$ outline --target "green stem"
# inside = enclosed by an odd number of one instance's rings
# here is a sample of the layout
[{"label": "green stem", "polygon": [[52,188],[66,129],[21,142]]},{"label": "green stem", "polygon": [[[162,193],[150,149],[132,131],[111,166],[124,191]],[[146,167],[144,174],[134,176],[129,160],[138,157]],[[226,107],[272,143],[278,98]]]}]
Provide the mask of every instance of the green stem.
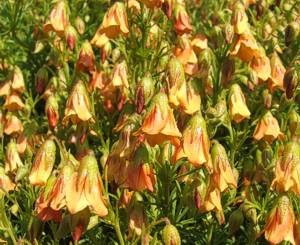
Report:
[{"label": "green stem", "polygon": [[125,245],[123,237],[121,231],[119,221],[118,207],[117,206],[119,204],[116,204],[116,213],[115,215],[114,226],[118,239],[120,243],[120,245]]}]

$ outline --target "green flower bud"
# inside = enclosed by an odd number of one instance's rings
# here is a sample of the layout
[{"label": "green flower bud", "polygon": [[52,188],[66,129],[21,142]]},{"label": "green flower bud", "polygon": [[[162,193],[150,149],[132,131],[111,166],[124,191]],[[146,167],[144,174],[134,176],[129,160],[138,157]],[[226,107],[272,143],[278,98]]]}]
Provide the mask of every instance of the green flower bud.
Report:
[{"label": "green flower bud", "polygon": [[241,225],[242,225],[244,221],[244,217],[242,212],[241,209],[238,209],[231,213],[231,214],[229,218],[229,233],[232,235],[239,230]]},{"label": "green flower bud", "polygon": [[175,226],[171,225],[172,224],[167,224],[164,228],[162,233],[162,237],[165,245],[180,245],[181,243],[181,239],[178,231]]}]

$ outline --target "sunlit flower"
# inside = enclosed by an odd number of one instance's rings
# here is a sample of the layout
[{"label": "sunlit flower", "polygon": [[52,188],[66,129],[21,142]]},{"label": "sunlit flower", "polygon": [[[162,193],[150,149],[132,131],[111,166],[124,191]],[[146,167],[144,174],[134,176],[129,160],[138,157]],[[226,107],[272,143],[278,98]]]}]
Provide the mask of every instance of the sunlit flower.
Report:
[{"label": "sunlit flower", "polygon": [[205,121],[200,112],[198,112],[190,119],[185,128],[183,132],[183,148],[184,152],[188,159],[195,167],[199,167],[203,164],[205,164],[210,168],[209,157],[210,159],[209,153],[210,143],[209,138],[207,132],[206,125]]},{"label": "sunlit flower", "polygon": [[268,81],[268,86],[271,91],[272,91],[277,88],[284,90],[283,85],[283,81],[286,70],[281,61],[277,53],[273,53],[270,60],[271,69],[271,73],[270,77]]},{"label": "sunlit flower", "polygon": [[116,2],[108,11],[105,15],[103,21],[101,25],[98,29],[96,33],[91,42],[93,44],[100,48],[102,48],[105,44],[111,37],[111,39],[116,38],[119,34],[126,35],[130,32],[129,31],[126,12],[125,6],[124,4],[120,2]]},{"label": "sunlit flower", "polygon": [[89,154],[80,159],[80,165],[78,171],[74,172],[70,180],[67,184],[66,189],[66,199],[67,207],[71,214],[77,213],[89,206],[93,212],[102,217],[107,215],[108,213],[102,193],[102,183],[100,174],[95,156],[93,154]]},{"label": "sunlit flower", "polygon": [[165,141],[170,141],[175,144],[178,144],[178,138],[182,136],[178,129],[173,113],[172,109],[169,107],[168,100],[167,96],[163,93],[157,93],[153,98],[151,102],[146,115],[143,122],[142,126],[139,131],[144,134],[149,144],[153,145],[160,144]]},{"label": "sunlit flower", "polygon": [[87,41],[85,41],[82,45],[76,65],[76,69],[80,70],[78,71],[83,71],[88,70],[86,71],[92,72],[94,69],[95,62],[95,58],[93,50],[89,42]]},{"label": "sunlit flower", "polygon": [[277,138],[283,138],[284,136],[280,129],[277,119],[274,117],[270,111],[268,111],[261,119],[258,123],[255,129],[255,131],[253,135],[254,139],[259,140],[263,139],[270,143],[271,143]]},{"label": "sunlit flower", "polygon": [[212,147],[211,153],[213,168],[213,177],[212,177],[215,183],[215,186],[220,189],[221,193],[225,190],[230,186],[237,188],[237,180],[229,161],[226,152],[224,148],[220,143],[217,142],[216,141]]},{"label": "sunlit flower", "polygon": [[18,117],[12,114],[8,113],[7,113],[5,117],[4,124],[4,133],[8,135],[10,135],[14,133],[16,133],[20,134],[24,129],[22,123]]},{"label": "sunlit flower", "polygon": [[49,18],[49,20],[43,27],[43,31],[45,32],[54,31],[59,35],[63,35],[65,29],[69,23],[69,19],[68,8],[66,3],[65,0],[59,0],[51,11]]},{"label": "sunlit flower", "polygon": [[25,106],[25,105],[22,101],[20,97],[17,93],[13,92],[11,95],[7,96],[4,104],[4,108],[5,108],[10,111],[15,111],[23,109]]},{"label": "sunlit flower", "polygon": [[232,119],[233,120],[237,123],[239,123],[246,118],[249,118],[251,113],[250,112],[247,106],[244,94],[243,94],[242,90],[238,84],[233,84],[230,89],[229,96],[229,112]]},{"label": "sunlit flower", "polygon": [[91,107],[87,91],[84,83],[80,80],[75,84],[75,85],[72,90],[71,94],[70,94],[66,104],[65,115],[63,119],[63,124],[67,124],[70,119],[74,125],[82,121],[85,122],[90,120],[93,121],[92,115],[91,112]]},{"label": "sunlit flower", "polygon": [[18,168],[19,167],[23,166],[23,164],[18,152],[16,142],[13,140],[11,140],[8,144],[6,150],[6,155],[5,168],[5,172],[15,172]]},{"label": "sunlit flower", "polygon": [[174,26],[176,30],[179,35],[183,35],[185,33],[190,33],[192,29],[191,23],[190,22],[190,18],[186,10],[184,5],[182,3],[178,3],[175,5],[174,12],[175,18],[175,22]]},{"label": "sunlit flower", "polygon": [[293,227],[295,222],[295,218],[292,204],[287,196],[281,196],[274,207],[269,214],[266,220],[265,231],[265,236],[266,240],[273,244],[278,244],[284,241],[288,241],[295,245],[293,233]]},{"label": "sunlit flower", "polygon": [[271,69],[270,62],[269,58],[265,55],[263,55],[259,57],[253,57],[252,61],[251,62],[251,67],[256,73],[259,79],[263,80],[261,81],[265,81],[270,78],[271,73]]},{"label": "sunlit flower", "polygon": [[15,185],[5,173],[5,172],[4,168],[0,167],[0,194],[2,190],[3,191],[7,192],[11,191],[15,189]]},{"label": "sunlit flower", "polygon": [[47,180],[51,174],[55,161],[56,150],[56,146],[53,140],[49,139],[47,139],[38,150],[34,159],[31,171],[29,175],[29,180],[32,185],[45,185],[47,181]]}]

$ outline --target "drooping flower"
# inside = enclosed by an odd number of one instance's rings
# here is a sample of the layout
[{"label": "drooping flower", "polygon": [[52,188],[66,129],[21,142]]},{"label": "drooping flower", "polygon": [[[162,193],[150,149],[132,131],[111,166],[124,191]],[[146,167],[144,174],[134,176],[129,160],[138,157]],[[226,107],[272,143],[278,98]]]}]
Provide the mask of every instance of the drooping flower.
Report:
[{"label": "drooping flower", "polygon": [[188,159],[193,165],[195,167],[199,167],[204,164],[206,164],[208,168],[211,168],[210,158],[209,153],[210,143],[206,127],[206,123],[199,110],[190,120],[185,128],[183,132],[183,148],[184,152]]},{"label": "drooping flower", "polygon": [[25,105],[22,101],[19,95],[15,92],[13,92],[13,93],[6,97],[5,103],[4,104],[4,108],[8,110],[9,111],[13,111],[22,110],[25,106]]},{"label": "drooping flower", "polygon": [[87,91],[85,85],[80,79],[74,86],[66,104],[65,115],[63,119],[63,124],[67,124],[70,119],[74,125],[82,121],[85,122],[89,121],[89,120],[93,121],[92,115],[91,112],[91,107]]},{"label": "drooping flower", "polygon": [[270,77],[268,81],[268,86],[271,91],[274,91],[274,89],[278,88],[282,90],[284,90],[283,85],[283,81],[286,70],[281,61],[277,53],[273,53],[270,60],[271,69],[271,73]]},{"label": "drooping flower", "polygon": [[20,134],[24,129],[22,123],[18,117],[10,113],[7,113],[5,117],[4,124],[4,133],[8,135],[14,134],[15,133]]},{"label": "drooping flower", "polygon": [[13,140],[11,140],[8,144],[6,150],[6,155],[5,168],[5,172],[15,172],[18,168],[19,167],[23,166],[23,164],[18,152],[16,142]]},{"label": "drooping flower", "polygon": [[300,192],[300,167],[299,163],[300,155],[300,144],[296,141],[291,141],[285,145],[284,150],[282,154],[279,158],[276,163],[275,172],[275,177],[272,183],[272,188],[279,192],[286,192],[290,190],[299,196]]},{"label": "drooping flower", "polygon": [[59,35],[63,35],[65,28],[68,26],[69,22],[69,17],[68,8],[66,3],[65,0],[59,0],[51,11],[48,22],[43,26],[43,31],[45,32],[54,31]]},{"label": "drooping flower", "polygon": [[225,191],[229,186],[231,186],[235,188],[237,188],[237,180],[229,161],[224,147],[219,143],[217,142],[216,141],[212,147],[211,153],[213,168],[213,177],[212,177],[215,183],[215,186],[220,189],[221,192]]},{"label": "drooping flower", "polygon": [[234,32],[239,35],[244,33],[249,27],[248,26],[248,18],[246,13],[245,8],[240,2],[237,2],[234,7],[233,10],[233,12],[231,20],[231,24],[232,24],[234,28]]},{"label": "drooping flower", "polygon": [[23,74],[21,70],[18,66],[15,66],[12,73],[11,82],[11,86],[12,90],[19,93],[23,93],[25,90],[25,86]]},{"label": "drooping flower", "polygon": [[268,80],[271,74],[271,69],[270,62],[269,58],[265,55],[261,55],[260,57],[256,57],[254,56],[252,60],[250,65],[252,69],[256,72],[258,78],[264,81]]},{"label": "drooping flower", "polygon": [[237,84],[233,84],[230,89],[229,94],[229,112],[232,119],[233,120],[237,123],[239,123],[245,119],[245,118],[249,118],[251,113],[250,112],[247,106],[245,99],[245,97],[240,86]]},{"label": "drooping flower", "polygon": [[82,45],[76,64],[76,69],[78,69],[80,71],[85,71],[92,72],[95,68],[94,69],[95,63],[95,56],[92,48],[89,42],[87,41],[85,41]]},{"label": "drooping flower", "polygon": [[295,218],[291,202],[287,196],[281,196],[269,214],[266,220],[265,231],[265,236],[266,240],[273,244],[278,244],[284,241],[288,241],[295,245],[293,233],[293,227],[295,222]]},{"label": "drooping flower", "polygon": [[136,151],[134,155],[133,160],[129,165],[128,167],[127,178],[126,183],[128,187],[129,188],[135,191],[142,191],[145,189],[149,190],[149,191],[153,192],[156,181],[155,175],[152,166],[148,163],[149,159],[148,153],[146,147],[144,146],[140,146]]},{"label": "drooping flower", "polygon": [[109,39],[113,39],[117,37],[119,34],[126,35],[129,33],[126,11],[124,3],[118,2],[116,2],[108,11],[105,15],[103,21],[101,25],[98,29],[95,35],[91,41],[92,44],[98,46],[96,47],[102,48]]},{"label": "drooping flower", "polygon": [[270,143],[271,143],[277,138],[283,138],[284,136],[280,129],[277,119],[274,117],[270,111],[268,111],[261,119],[257,125],[254,132],[253,136],[255,140],[259,140],[263,139]]},{"label": "drooping flower", "polygon": [[127,66],[125,61],[123,61],[115,66],[113,71],[112,74],[111,84],[114,88],[121,87],[129,88],[129,85],[127,75]]},{"label": "drooping flower", "polygon": [[56,148],[54,141],[51,139],[47,139],[41,146],[37,152],[35,158],[33,162],[32,168],[29,176],[29,180],[32,185],[39,185],[41,186],[46,184],[47,180],[51,174],[53,167],[55,162]]},{"label": "drooping flower", "polygon": [[191,41],[191,44],[195,53],[198,54],[200,53],[207,48],[208,48],[208,41],[207,37],[201,34],[197,34]]},{"label": "drooping flower", "polygon": [[102,217],[107,215],[108,213],[102,193],[102,185],[101,178],[98,167],[97,161],[94,155],[90,153],[85,156],[81,159],[78,171],[75,171],[66,186],[66,201],[67,207],[71,214],[77,213],[88,207],[96,214]]},{"label": "drooping flower", "polygon": [[178,129],[176,123],[173,113],[173,111],[170,107],[168,103],[168,98],[164,93],[160,92],[153,97],[142,125],[138,133],[144,133],[145,137],[150,145],[160,144],[165,141],[170,141],[174,144],[178,144],[179,142],[178,138],[182,136]]},{"label": "drooping flower", "polygon": [[236,57],[240,58],[242,61],[246,62],[250,62],[253,58],[254,57],[260,57],[260,51],[256,41],[252,34],[249,32],[242,33],[244,34],[239,35],[237,39],[230,52],[230,55]]},{"label": "drooping flower", "polygon": [[174,26],[176,30],[179,35],[183,35],[185,33],[189,34],[192,30],[192,27],[190,22],[190,18],[183,3],[178,3],[175,5],[174,12],[175,18],[175,22]]}]

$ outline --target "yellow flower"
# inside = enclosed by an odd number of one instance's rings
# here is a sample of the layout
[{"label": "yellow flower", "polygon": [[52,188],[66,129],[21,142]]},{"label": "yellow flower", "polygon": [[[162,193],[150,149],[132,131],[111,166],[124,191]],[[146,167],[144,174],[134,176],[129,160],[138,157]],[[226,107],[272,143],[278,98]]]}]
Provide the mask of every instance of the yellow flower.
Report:
[{"label": "yellow flower", "polygon": [[283,81],[286,70],[281,61],[277,53],[273,53],[271,57],[270,63],[271,67],[271,73],[270,77],[268,81],[268,86],[271,91],[274,91],[274,89],[278,88],[284,91]]},{"label": "yellow flower", "polygon": [[271,143],[277,138],[283,138],[284,136],[280,130],[280,128],[277,119],[274,117],[273,116],[269,110],[262,118],[257,125],[254,132],[253,137],[255,140],[259,140],[263,139],[270,143]]},{"label": "yellow flower", "polygon": [[126,35],[129,33],[126,11],[124,3],[116,2],[108,11],[105,15],[103,21],[101,25],[98,29],[95,35],[91,41],[92,44],[98,46],[96,47],[102,48],[105,44],[111,37],[111,39],[116,38],[119,34]]},{"label": "yellow flower", "polygon": [[8,144],[6,150],[6,155],[5,168],[5,172],[13,172],[17,170],[19,168],[17,167],[23,166],[23,164],[18,152],[16,142],[13,140],[11,140]]},{"label": "yellow flower", "polygon": [[84,122],[89,121],[89,120],[93,121],[93,120],[91,112],[91,108],[87,90],[83,81],[79,80],[74,86],[66,104],[65,115],[63,119],[63,124],[67,124],[70,118],[73,124],[76,124],[83,121]]},{"label": "yellow flower", "polygon": [[245,99],[245,97],[239,85],[237,84],[233,84],[230,89],[229,96],[229,112],[232,119],[233,120],[237,123],[239,123],[246,118],[249,118],[251,113],[250,112],[247,106]]}]

